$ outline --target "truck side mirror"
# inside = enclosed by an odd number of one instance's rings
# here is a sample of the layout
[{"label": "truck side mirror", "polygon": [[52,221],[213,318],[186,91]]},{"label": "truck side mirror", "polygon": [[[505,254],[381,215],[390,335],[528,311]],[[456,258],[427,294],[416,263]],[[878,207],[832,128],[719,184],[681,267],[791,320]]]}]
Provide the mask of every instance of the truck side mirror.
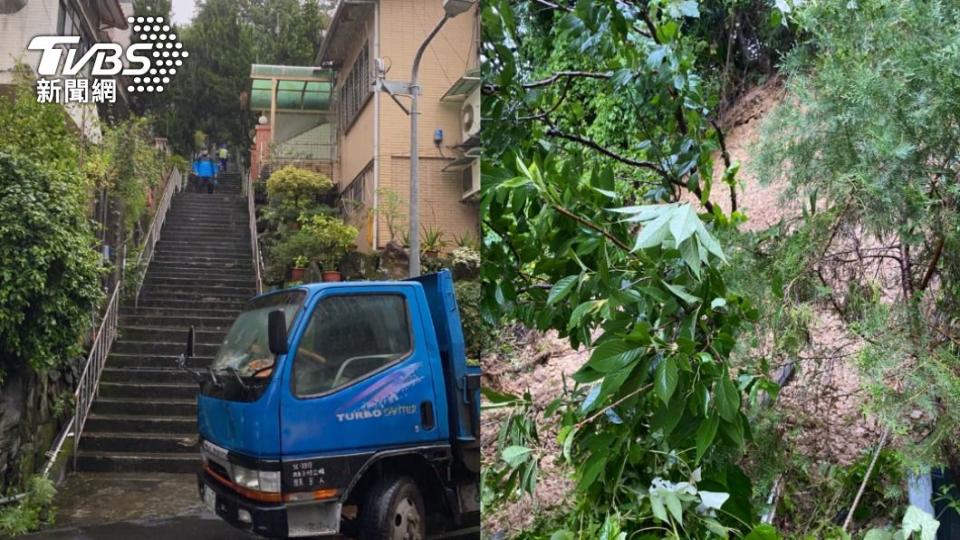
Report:
[{"label": "truck side mirror", "polygon": [[186,358],[190,358],[194,356],[195,331],[195,327],[191,326],[189,330],[187,339],[186,348]]},{"label": "truck side mirror", "polygon": [[269,313],[268,318],[268,330],[269,348],[272,353],[277,355],[284,354],[288,352],[286,316],[282,310],[274,310]]}]

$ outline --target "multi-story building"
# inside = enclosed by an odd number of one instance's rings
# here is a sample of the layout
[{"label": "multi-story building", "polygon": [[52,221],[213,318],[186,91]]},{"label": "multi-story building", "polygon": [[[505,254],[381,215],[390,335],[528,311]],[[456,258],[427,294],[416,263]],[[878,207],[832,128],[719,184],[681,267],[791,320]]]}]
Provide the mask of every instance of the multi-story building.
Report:
[{"label": "multi-story building", "polygon": [[[85,53],[94,43],[129,40],[127,16],[133,12],[132,0],[0,0],[0,92],[14,81],[16,64],[25,65],[35,73],[40,60],[40,52],[26,49],[32,38],[38,35],[65,35],[80,36],[80,54]],[[92,140],[97,141],[100,135],[100,114],[94,104],[67,103],[65,107],[76,129]],[[127,108],[128,97],[121,84],[117,86],[118,107]]]},{"label": "multi-story building", "polygon": [[[361,233],[357,245],[363,251],[377,249],[398,238],[390,238],[383,198],[398,200],[399,219],[407,223],[410,174],[410,136],[409,99],[381,91],[380,80],[405,80],[409,78],[416,50],[444,14],[443,0],[341,0],[336,6],[314,67],[305,69],[315,92],[312,121],[292,131],[281,115],[291,115],[287,121],[309,107],[304,97],[312,92],[306,82],[298,100],[296,85],[256,76],[271,66],[255,66],[252,108],[263,112],[253,159],[262,158],[269,137],[276,153],[289,141],[319,149],[338,188],[344,208]],[[479,225],[476,193],[479,187],[479,15],[476,5],[447,22],[428,47],[420,65],[419,138],[420,222],[424,229],[441,230],[449,243],[458,236],[478,235]],[[277,90],[271,115],[269,99],[271,84]],[[294,104],[281,107],[285,92]],[[296,140],[279,135],[285,128]],[[257,88],[268,90],[257,100]]]}]

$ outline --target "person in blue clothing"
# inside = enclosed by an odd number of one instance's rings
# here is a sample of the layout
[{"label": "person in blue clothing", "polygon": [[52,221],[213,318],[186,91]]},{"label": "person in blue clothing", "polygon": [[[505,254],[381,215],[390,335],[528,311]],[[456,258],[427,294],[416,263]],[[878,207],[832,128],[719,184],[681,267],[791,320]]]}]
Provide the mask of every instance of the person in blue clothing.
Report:
[{"label": "person in blue clothing", "polygon": [[204,150],[198,158],[193,162],[193,172],[198,178],[198,182],[200,190],[205,184],[207,188],[207,192],[212,194],[217,184],[216,178],[218,170],[218,166],[210,156],[208,151]]}]

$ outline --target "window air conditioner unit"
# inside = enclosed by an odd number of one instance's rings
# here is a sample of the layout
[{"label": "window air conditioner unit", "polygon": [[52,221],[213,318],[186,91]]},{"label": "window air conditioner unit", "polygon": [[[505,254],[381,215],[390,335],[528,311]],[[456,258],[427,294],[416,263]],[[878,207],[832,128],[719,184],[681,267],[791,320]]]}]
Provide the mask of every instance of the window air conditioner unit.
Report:
[{"label": "window air conditioner unit", "polygon": [[471,198],[479,192],[481,179],[480,170],[480,159],[475,159],[471,165],[461,170],[462,194],[461,200],[466,200]]},{"label": "window air conditioner unit", "polygon": [[480,132],[481,117],[480,104],[480,89],[478,86],[464,101],[461,110],[462,133],[461,144],[467,143],[471,138],[479,136]]}]

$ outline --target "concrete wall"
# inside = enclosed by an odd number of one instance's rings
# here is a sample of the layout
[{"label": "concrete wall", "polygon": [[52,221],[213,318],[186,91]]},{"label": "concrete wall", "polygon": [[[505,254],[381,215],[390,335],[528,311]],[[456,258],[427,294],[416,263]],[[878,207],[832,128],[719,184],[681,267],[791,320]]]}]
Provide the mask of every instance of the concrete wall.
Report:
[{"label": "concrete wall", "polygon": [[[460,173],[440,171],[456,156],[452,147],[460,143],[460,103],[442,103],[439,98],[469,69],[477,66],[477,8],[448,21],[431,43],[422,60],[420,70],[421,89],[419,130],[420,180],[420,224],[444,231],[446,240],[452,244],[455,235],[478,234],[479,222],[476,204],[461,202]],[[381,0],[381,55],[389,59],[391,66],[389,78],[402,79],[409,77],[416,49],[443,14],[442,0]],[[381,110],[380,153],[380,187],[395,190],[404,202],[409,200],[409,117],[385,95]],[[389,240],[385,224],[381,218],[379,225],[379,246],[383,245]],[[444,139],[439,148],[433,142],[435,128],[443,129]]]},{"label": "concrete wall", "polygon": [[[368,166],[373,158],[373,131],[374,125],[373,100],[369,99],[365,104],[350,126],[338,126],[341,134],[338,146],[339,158],[335,181],[341,191]],[[372,59],[372,46],[373,20],[371,16],[363,25],[364,30],[357,34],[339,72],[335,92],[339,92],[340,87],[349,75],[352,66],[364,44],[370,42]]]},{"label": "concrete wall", "polygon": [[[59,0],[30,0],[23,9],[13,14],[4,15],[0,13],[0,72],[7,72],[11,70],[17,61],[26,63],[36,70],[39,63],[40,55],[38,51],[26,51],[27,45],[34,36],[44,34],[55,34],[59,11]],[[0,80],[0,83],[9,82],[7,81]]]},{"label": "concrete wall", "polygon": [[[27,47],[32,38],[37,35],[52,35],[57,33],[57,25],[60,9],[58,0],[30,0],[21,10],[13,14],[0,14],[0,85],[7,85],[13,82],[13,68],[19,61],[28,64],[35,73],[40,60],[40,51],[28,51]],[[73,122],[74,128],[83,133],[85,137],[95,143],[99,143],[101,136],[100,119],[95,105],[71,103],[65,106],[66,112]]]}]

